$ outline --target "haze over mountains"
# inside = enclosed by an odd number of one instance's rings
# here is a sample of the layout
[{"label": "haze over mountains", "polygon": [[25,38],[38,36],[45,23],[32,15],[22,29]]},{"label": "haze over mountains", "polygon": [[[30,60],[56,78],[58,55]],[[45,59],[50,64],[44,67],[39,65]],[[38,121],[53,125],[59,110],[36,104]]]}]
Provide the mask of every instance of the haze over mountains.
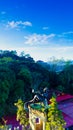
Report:
[{"label": "haze over mountains", "polygon": [[59,59],[52,59],[54,60],[50,60],[47,62],[42,61],[40,60],[36,62],[38,63],[44,67],[45,67],[49,70],[52,70],[58,72],[62,71],[66,65],[68,65],[73,64],[73,61],[71,60],[66,61],[63,59],[57,60]]}]

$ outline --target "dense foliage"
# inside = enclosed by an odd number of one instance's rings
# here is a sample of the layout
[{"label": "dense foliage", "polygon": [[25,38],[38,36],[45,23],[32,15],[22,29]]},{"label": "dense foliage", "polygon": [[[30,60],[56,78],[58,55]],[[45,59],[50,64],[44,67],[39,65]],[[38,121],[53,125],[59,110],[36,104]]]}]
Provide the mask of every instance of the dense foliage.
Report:
[{"label": "dense foliage", "polygon": [[25,102],[31,99],[32,99],[33,96],[32,89],[34,89],[34,91],[38,91],[38,90],[42,91],[45,87],[56,89],[61,91],[64,92],[68,93],[73,94],[73,65],[71,64],[67,64],[62,71],[58,72],[54,71],[54,69],[48,70],[47,67],[44,67],[39,64],[39,63],[34,61],[32,57],[29,56],[31,55],[24,55],[23,51],[20,56],[18,56],[16,51],[4,51],[0,50],[0,107],[0,117],[5,116],[3,115],[15,114],[16,112],[16,108],[14,105],[14,103],[18,101],[19,98],[23,100]]},{"label": "dense foliage", "polygon": [[56,102],[56,97],[53,96],[50,100],[51,103],[50,103],[47,114],[47,119],[46,126],[46,130],[65,130],[65,126],[66,124],[63,118],[62,113],[58,108],[57,101]]},{"label": "dense foliage", "polygon": [[23,126],[26,127],[29,125],[29,119],[27,118],[27,114],[24,108],[24,103],[20,98],[16,104],[15,102],[15,107],[16,105],[18,109],[17,112],[17,118],[16,118],[18,122],[19,120],[21,126],[22,124]]}]

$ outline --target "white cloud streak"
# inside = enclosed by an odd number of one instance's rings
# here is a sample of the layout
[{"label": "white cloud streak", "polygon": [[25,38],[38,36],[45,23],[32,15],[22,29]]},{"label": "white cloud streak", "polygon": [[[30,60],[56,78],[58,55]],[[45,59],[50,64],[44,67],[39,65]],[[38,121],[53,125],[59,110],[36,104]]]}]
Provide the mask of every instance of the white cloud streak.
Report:
[{"label": "white cloud streak", "polygon": [[26,22],[22,22],[23,25],[28,26],[32,26],[32,23],[28,21],[24,21]]},{"label": "white cloud streak", "polygon": [[31,27],[32,25],[32,23],[28,21],[23,21],[25,22],[21,21],[8,21],[7,26],[6,24],[6,28],[10,28],[14,29],[12,28],[24,27],[28,26]]},{"label": "white cloud streak", "polygon": [[65,37],[72,36],[73,38],[73,31],[67,31],[69,32],[64,32],[60,34],[58,34],[58,37],[64,38]]},{"label": "white cloud streak", "polygon": [[63,32],[62,34],[66,35],[69,34],[73,34],[73,31],[68,31],[70,32]]},{"label": "white cloud streak", "polygon": [[64,37],[59,37],[59,35],[57,34],[52,33],[50,34],[40,34],[34,33],[26,36],[25,34],[24,39],[24,44],[28,46],[28,45],[33,46],[41,46],[41,47],[45,46],[49,47],[47,46],[60,46],[58,45],[64,46],[68,46],[66,45],[71,46],[73,45],[73,37],[72,36]]},{"label": "white cloud streak", "polygon": [[25,42],[23,42],[27,45],[41,45],[45,44],[45,45],[49,43],[49,40],[53,39],[56,35],[57,34],[48,34],[50,35],[43,34],[39,34],[35,33],[27,36],[24,36]]},{"label": "white cloud streak", "polygon": [[42,28],[44,30],[48,30],[49,28],[50,27],[46,26]]}]

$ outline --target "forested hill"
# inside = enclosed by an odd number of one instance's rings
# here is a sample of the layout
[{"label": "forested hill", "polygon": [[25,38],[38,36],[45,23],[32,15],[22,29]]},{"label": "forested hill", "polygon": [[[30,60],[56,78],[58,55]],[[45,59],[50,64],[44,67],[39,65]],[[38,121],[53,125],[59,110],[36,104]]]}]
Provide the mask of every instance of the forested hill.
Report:
[{"label": "forested hill", "polygon": [[60,90],[60,91],[68,93],[73,94],[73,65],[67,64],[64,68],[63,70],[58,73],[52,69],[50,70],[46,69],[48,68],[46,67],[41,66],[38,62],[35,62],[33,58],[28,55],[24,55],[23,52],[22,52],[20,56],[18,56],[16,51],[4,51],[0,50],[0,107],[0,117],[2,117],[4,115],[11,115],[15,113],[16,111],[16,107],[14,107],[14,103],[20,98],[25,102],[33,98],[32,88],[35,91],[41,90],[40,91],[46,87],[50,89],[52,88],[55,89]]}]

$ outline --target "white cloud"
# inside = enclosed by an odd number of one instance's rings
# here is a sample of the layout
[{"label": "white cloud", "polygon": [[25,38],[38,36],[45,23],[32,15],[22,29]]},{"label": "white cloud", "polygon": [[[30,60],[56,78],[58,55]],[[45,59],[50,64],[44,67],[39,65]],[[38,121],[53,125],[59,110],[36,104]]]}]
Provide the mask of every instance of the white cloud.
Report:
[{"label": "white cloud", "polygon": [[12,27],[10,28],[14,28],[18,26],[18,23],[13,21],[9,22],[9,20],[6,26],[7,28]]},{"label": "white cloud", "polygon": [[32,23],[28,21],[21,23],[26,26],[32,26]]},{"label": "white cloud", "polygon": [[73,31],[67,31],[69,32],[64,32],[61,34],[65,35],[69,34],[73,34]]},{"label": "white cloud", "polygon": [[7,25],[5,26],[8,28],[17,28],[23,26],[21,27],[32,26],[32,23],[28,21],[22,22],[24,21],[8,21]]},{"label": "white cloud", "polygon": [[39,34],[35,33],[27,36],[24,36],[26,46],[27,45],[44,45],[45,43],[45,45],[49,43],[49,40],[53,39],[56,35],[57,34],[48,34],[50,35],[43,34]]},{"label": "white cloud", "polygon": [[69,32],[64,32],[60,34],[57,35],[57,36],[62,38],[72,36],[73,38],[72,34],[73,36],[73,31],[67,31]]},{"label": "white cloud", "polygon": [[48,30],[49,28],[50,27],[46,26],[42,28],[44,30]]},{"label": "white cloud", "polygon": [[48,35],[48,38],[53,38],[57,35],[53,33],[52,33]]}]

